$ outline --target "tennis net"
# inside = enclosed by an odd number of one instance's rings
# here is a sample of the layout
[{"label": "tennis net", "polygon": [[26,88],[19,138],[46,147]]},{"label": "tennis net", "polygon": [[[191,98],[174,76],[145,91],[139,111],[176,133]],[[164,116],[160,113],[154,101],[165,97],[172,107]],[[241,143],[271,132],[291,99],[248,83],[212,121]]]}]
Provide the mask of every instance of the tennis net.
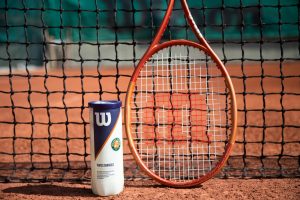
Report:
[{"label": "tennis net", "polygon": [[[135,67],[156,33],[167,7],[167,1],[150,0],[140,1],[99,1],[68,0],[60,1],[41,1],[17,0],[17,1],[0,1],[0,159],[0,182],[17,181],[85,181],[90,179],[90,171],[88,102],[94,100],[118,99],[124,101],[128,82]],[[299,177],[300,157],[300,120],[300,72],[299,68],[300,52],[300,5],[297,0],[279,1],[262,0],[220,1],[203,1],[188,1],[192,14],[205,37],[224,63],[230,74],[236,91],[238,106],[238,127],[237,140],[231,157],[219,177]],[[183,38],[196,41],[185,20],[178,1],[163,40]],[[127,180],[147,177],[141,174],[130,153],[124,131],[124,143],[125,175]]]}]

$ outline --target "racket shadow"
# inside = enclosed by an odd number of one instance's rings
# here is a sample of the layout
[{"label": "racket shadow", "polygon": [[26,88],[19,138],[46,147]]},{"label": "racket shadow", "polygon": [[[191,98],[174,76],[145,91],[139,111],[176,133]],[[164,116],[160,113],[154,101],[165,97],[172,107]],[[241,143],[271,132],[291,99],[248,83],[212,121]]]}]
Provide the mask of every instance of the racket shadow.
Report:
[{"label": "racket shadow", "polygon": [[[153,180],[140,180],[136,181],[126,181],[125,184],[125,189],[126,187],[131,188],[170,188],[170,187],[163,185]],[[189,187],[190,189],[195,188],[202,188],[202,187],[201,183],[200,185],[192,186],[194,187]],[[179,189],[187,189],[185,188],[179,188],[181,187],[175,189],[181,190]]]}]

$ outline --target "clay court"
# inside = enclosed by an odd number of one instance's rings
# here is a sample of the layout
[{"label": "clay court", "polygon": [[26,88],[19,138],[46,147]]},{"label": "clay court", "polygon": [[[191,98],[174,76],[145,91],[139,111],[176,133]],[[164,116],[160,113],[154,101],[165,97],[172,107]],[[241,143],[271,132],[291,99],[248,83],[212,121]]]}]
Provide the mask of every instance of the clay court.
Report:
[{"label": "clay court", "polygon": [[[128,85],[135,68],[152,41],[166,11],[168,1],[77,1],[20,1],[0,3],[0,199],[163,199],[300,199],[300,89],[299,2],[295,0],[281,1],[187,1],[193,16],[202,33],[226,67],[234,86],[237,100],[237,125],[236,140],[230,156],[222,170],[213,178],[198,186],[184,189],[168,187],[156,182],[143,173],[135,161],[129,149],[127,136],[125,132],[124,105]],[[122,113],[124,162],[125,190],[116,196],[100,197],[93,194],[91,188],[90,124],[88,102],[97,100],[122,100]],[[179,2],[175,3],[175,7],[162,40],[181,39],[196,41],[193,32],[184,18]],[[227,138],[231,125],[226,121],[223,127]],[[209,59],[205,56],[198,59],[208,67]],[[219,94],[227,101],[227,89]],[[227,107],[223,109],[226,120],[230,114]],[[225,144],[229,141],[221,141]]]},{"label": "clay court", "polygon": [[243,179],[213,179],[196,188],[182,189],[177,189],[165,187],[151,181],[126,181],[125,186],[125,190],[120,194],[116,196],[106,197],[98,197],[91,192],[89,184],[67,183],[11,183],[1,184],[0,188],[1,188],[0,198],[5,199],[58,199],[123,199],[140,199],[142,198],[146,200],[157,199],[165,199],[169,200],[174,199],[295,199],[299,199],[299,179],[251,179],[247,180]]},{"label": "clay court", "polygon": [[[81,79],[79,70],[73,69],[63,71],[69,77],[64,81],[57,77],[63,76],[62,71],[58,70],[52,70],[48,71],[49,78],[45,79],[43,70],[36,70],[31,74],[32,78],[28,82],[27,78],[22,78],[23,72],[16,72],[16,77],[11,78],[12,84],[9,83],[9,77],[0,77],[1,91],[10,91],[10,84],[16,93],[1,94],[1,106],[6,108],[1,108],[2,115],[0,121],[9,122],[18,121],[22,124],[1,124],[2,135],[1,136],[2,144],[0,148],[1,156],[1,181],[50,182],[48,183],[1,183],[1,197],[9,199],[20,198],[25,199],[40,198],[44,199],[75,198],[93,198],[90,188],[89,153],[89,124],[87,103],[98,98],[99,85],[98,72],[91,68],[83,69],[84,75],[88,77]],[[287,78],[283,80],[271,77],[280,73],[276,63],[262,66],[251,66],[248,71],[246,65],[243,72],[249,77],[254,77],[246,80],[246,91],[255,95],[242,96],[244,87],[243,80],[237,77],[242,75],[240,66],[229,66],[228,69],[236,89],[239,114],[237,137],[233,152],[226,166],[219,176],[198,187],[190,189],[171,189],[149,180],[147,176],[143,175],[137,167],[129,151],[124,130],[124,150],[126,187],[124,192],[113,199],[132,199],[140,197],[152,199],[165,198],[169,199],[194,198],[205,198],[220,199],[216,196],[241,199],[246,198],[258,199],[263,195],[267,198],[284,198],[295,199],[299,198],[299,167],[298,158],[300,150],[299,142],[299,134],[297,128],[285,128],[282,136],[282,114],[275,111],[283,106],[286,111],[284,115],[286,126],[299,124],[299,112],[292,111],[299,108],[299,97],[290,95],[281,96],[277,94],[281,89],[282,80],[285,93],[300,93],[300,78]],[[127,85],[133,70],[129,68],[124,68],[119,71],[121,78],[111,77],[115,70],[99,70],[102,76],[100,80],[104,94],[102,99],[117,99],[118,95],[108,93],[116,90],[114,84],[116,80],[120,99],[124,101]],[[284,76],[299,76],[300,72],[297,67],[297,63],[289,62],[283,64],[282,71]],[[261,92],[261,83],[265,92],[272,95],[263,98],[254,94]],[[245,124],[244,108],[252,111],[247,114],[247,123],[249,127],[245,130],[243,125]],[[264,132],[260,131],[263,121],[267,127]],[[263,79],[259,78],[262,68],[266,77]],[[263,115],[261,111],[264,103],[267,112]],[[29,84],[33,92],[29,95],[25,91],[29,91]],[[86,95],[80,94],[83,87]],[[12,115],[12,101],[15,107]],[[49,129],[52,139],[48,139]],[[64,90],[63,82],[68,83]],[[270,177],[276,179],[260,179]],[[48,96],[46,91],[53,93]],[[35,108],[30,111],[30,105]],[[63,90],[69,91],[64,95]],[[152,197],[153,192],[158,195]],[[246,151],[247,157],[243,160]],[[51,127],[46,124],[53,123]],[[278,158],[279,153],[284,154]],[[283,139],[285,144],[280,144]],[[34,121],[34,126],[30,125]]]}]

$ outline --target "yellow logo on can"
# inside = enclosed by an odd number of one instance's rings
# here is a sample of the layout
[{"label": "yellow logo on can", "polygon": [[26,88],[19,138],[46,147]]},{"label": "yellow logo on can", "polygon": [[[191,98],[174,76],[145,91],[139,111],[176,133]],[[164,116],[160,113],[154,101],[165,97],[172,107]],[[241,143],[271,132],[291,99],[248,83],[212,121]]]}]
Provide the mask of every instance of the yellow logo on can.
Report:
[{"label": "yellow logo on can", "polygon": [[118,138],[116,138],[112,140],[111,145],[111,146],[114,151],[118,151],[120,149],[121,143],[120,139]]}]

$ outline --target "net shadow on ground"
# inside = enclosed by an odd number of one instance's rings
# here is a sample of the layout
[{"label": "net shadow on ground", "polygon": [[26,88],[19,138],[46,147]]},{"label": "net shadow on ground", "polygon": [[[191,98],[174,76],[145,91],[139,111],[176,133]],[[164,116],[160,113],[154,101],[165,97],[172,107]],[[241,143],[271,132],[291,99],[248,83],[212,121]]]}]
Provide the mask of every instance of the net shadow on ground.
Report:
[{"label": "net shadow on ground", "polygon": [[[89,161],[88,163],[80,162],[76,162],[66,163],[62,162],[60,163],[55,163],[50,170],[49,167],[49,163],[36,163],[33,165],[30,163],[19,163],[15,166],[11,166],[11,163],[0,163],[1,174],[0,177],[0,182],[26,182],[30,183],[51,182],[68,182],[75,183],[90,184],[91,174]],[[298,158],[283,158],[279,160],[276,158],[268,158],[262,159],[253,157],[244,159],[241,157],[231,157],[227,164],[217,176],[217,177],[222,179],[231,178],[300,178],[300,171],[298,167]],[[129,159],[124,161],[124,173],[126,181],[137,181],[149,180],[150,178],[143,173],[141,169],[140,170],[133,159]]]}]

